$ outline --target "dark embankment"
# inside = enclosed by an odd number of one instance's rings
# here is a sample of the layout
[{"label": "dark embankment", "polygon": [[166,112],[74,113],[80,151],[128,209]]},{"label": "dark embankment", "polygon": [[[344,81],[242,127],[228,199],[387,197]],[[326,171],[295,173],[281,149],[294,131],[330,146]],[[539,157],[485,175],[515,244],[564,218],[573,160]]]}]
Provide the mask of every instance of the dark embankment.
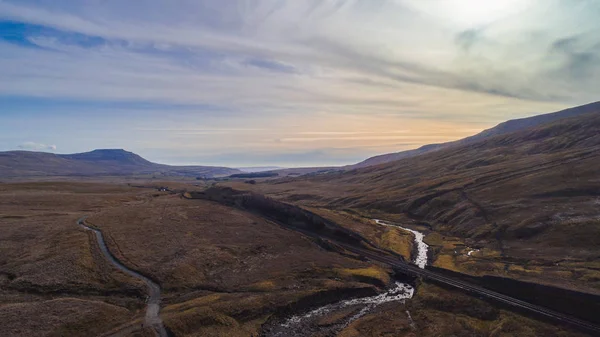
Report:
[{"label": "dark embankment", "polygon": [[469,145],[458,146],[408,159],[334,175],[292,179],[264,185],[263,190],[269,189],[281,194],[290,190],[289,199],[297,195],[307,195],[303,199],[294,202],[318,202],[327,208],[342,209],[359,209],[371,212],[375,210],[391,214],[403,213],[431,223],[433,230],[464,238],[494,240],[498,238],[509,241],[519,237],[530,229],[544,228],[525,238],[533,243],[552,244],[557,247],[584,249],[594,251],[598,244],[598,228],[589,224],[597,213],[596,191],[600,189],[598,165],[600,161],[600,110],[596,113],[588,114],[533,128],[488,138]]},{"label": "dark embankment", "polygon": [[228,177],[232,178],[266,178],[275,177],[279,176],[279,174],[274,172],[258,172],[254,173],[247,173],[233,174]]},{"label": "dark embankment", "polygon": [[[580,291],[599,294],[600,284],[596,262],[599,258],[600,230],[598,223],[600,208],[600,169],[600,110],[595,112],[484,139],[468,145],[461,145],[394,162],[338,174],[305,178],[290,178],[258,184],[252,189],[291,203],[335,210],[354,210],[366,216],[376,217],[380,214],[401,215],[429,225],[430,230],[444,236],[456,237],[471,246],[488,249],[490,259],[478,260],[474,257],[466,261],[455,258],[452,248],[439,253],[455,263],[462,272],[495,274]],[[518,270],[525,265],[535,266],[535,273]]]},{"label": "dark embankment", "polygon": [[[304,233],[311,236],[328,239],[369,249],[373,249],[383,252],[363,236],[325,219],[322,217],[297,206],[281,202],[256,193],[235,190],[227,187],[213,187],[205,191],[199,192],[186,192],[183,196],[189,199],[203,199],[218,202],[225,205],[235,207],[258,214],[263,217],[274,221],[281,225]],[[388,251],[384,253],[393,255],[399,259],[404,259],[395,253]]]},{"label": "dark embankment", "polygon": [[464,274],[437,267],[428,266],[427,269],[443,275],[468,282],[524,301],[551,309],[595,323],[600,323],[600,316],[597,315],[600,311],[600,296],[539,284],[521,281],[502,277],[490,276],[477,277]]}]

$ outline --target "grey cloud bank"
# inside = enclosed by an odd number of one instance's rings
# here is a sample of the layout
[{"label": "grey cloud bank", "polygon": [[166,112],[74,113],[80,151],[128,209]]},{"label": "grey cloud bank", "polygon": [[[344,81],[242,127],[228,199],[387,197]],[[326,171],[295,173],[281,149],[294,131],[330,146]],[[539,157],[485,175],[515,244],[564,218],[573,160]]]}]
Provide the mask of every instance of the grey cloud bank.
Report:
[{"label": "grey cloud bank", "polygon": [[[0,0],[0,24],[7,33],[0,38],[0,101],[10,97],[81,102],[76,123],[86,131],[77,145],[67,141],[59,126],[46,132],[64,151],[81,151],[106,146],[101,134],[113,134],[111,140],[124,147],[165,157],[171,146],[207,156],[213,153],[232,157],[240,153],[271,153],[259,162],[248,157],[236,165],[301,165],[324,161],[318,149],[305,147],[311,141],[276,142],[272,139],[299,138],[291,133],[316,131],[325,132],[390,131],[408,128],[417,135],[431,129],[483,129],[506,119],[550,111],[597,100],[600,69],[600,3],[594,1],[526,0],[520,1],[429,0],[349,1],[217,1],[167,2],[152,0],[135,2],[117,1],[91,2],[69,1],[50,2]],[[5,149],[27,142],[49,124],[42,121],[54,118],[56,125],[72,120],[73,106],[56,103],[32,109],[46,118],[31,119],[25,133],[14,132],[22,107],[11,103],[0,118],[0,130],[6,134]],[[127,127],[159,128],[171,123],[173,128],[256,129],[231,133],[230,137],[186,135],[184,130],[174,130],[160,143],[153,134],[134,131],[135,139],[126,132]],[[405,149],[395,147],[399,140],[370,139],[360,146],[364,155]],[[120,109],[117,128],[106,122],[96,123],[97,131],[86,122],[114,113],[108,104],[99,107],[98,102],[114,102]],[[332,138],[319,147],[333,149],[333,157],[349,147]],[[285,153],[308,153],[283,162],[272,162]],[[469,133],[440,135],[439,141],[470,135]],[[355,156],[339,156],[333,162],[354,160]],[[128,107],[118,102],[138,102]],[[424,138],[413,147],[431,141]]]}]

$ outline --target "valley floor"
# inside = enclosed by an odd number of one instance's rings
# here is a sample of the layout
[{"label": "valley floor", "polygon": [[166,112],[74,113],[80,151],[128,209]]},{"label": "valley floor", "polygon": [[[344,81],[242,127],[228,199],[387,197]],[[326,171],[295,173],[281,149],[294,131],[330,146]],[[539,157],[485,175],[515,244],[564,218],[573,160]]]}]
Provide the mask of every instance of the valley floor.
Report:
[{"label": "valley floor", "polygon": [[[186,182],[154,182],[129,184],[125,181],[84,183],[64,181],[58,182],[0,184],[0,318],[0,329],[4,336],[102,336],[121,331],[123,335],[153,336],[151,328],[129,329],[142,324],[146,310],[147,287],[144,283],[112,265],[102,254],[93,233],[77,226],[77,219],[87,215],[86,224],[101,230],[109,250],[124,265],[157,283],[161,288],[160,315],[168,332],[175,336],[273,336],[292,317],[301,317],[317,309],[333,305],[337,308],[311,320],[310,336],[450,336],[583,336],[567,328],[526,317],[461,293],[396,275],[390,268],[329,249],[318,241],[282,227],[258,214],[206,200],[187,200],[179,194],[151,188],[168,185],[174,189],[201,189]],[[410,259],[414,251],[412,234],[401,229],[376,225],[366,214],[351,210],[341,211],[315,205],[302,205],[308,209],[365,236],[377,245]],[[469,272],[467,261],[483,261],[494,254],[485,247],[472,246],[458,239],[428,231],[425,240],[431,247],[434,265]],[[351,299],[381,298],[396,281],[414,285],[414,296],[381,301],[377,306],[368,301],[342,302]],[[389,220],[405,221],[389,215]],[[411,223],[411,228],[427,230]]]}]

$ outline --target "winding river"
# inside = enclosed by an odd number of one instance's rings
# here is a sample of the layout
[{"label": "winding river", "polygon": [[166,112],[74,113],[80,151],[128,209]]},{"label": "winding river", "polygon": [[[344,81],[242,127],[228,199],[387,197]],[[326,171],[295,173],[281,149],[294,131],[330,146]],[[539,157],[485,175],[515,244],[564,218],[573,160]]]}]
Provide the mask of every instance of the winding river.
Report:
[{"label": "winding river", "polygon": [[399,228],[403,230],[411,232],[415,238],[415,243],[417,246],[417,255],[414,259],[413,263],[419,267],[419,268],[424,269],[427,264],[428,256],[427,257],[429,247],[424,241],[424,237],[423,233],[407,228],[385,221],[377,219],[373,219],[377,224],[390,227],[394,227]]},{"label": "winding river", "polygon": [[[401,301],[412,298],[414,293],[414,289],[411,285],[399,282],[395,282],[394,286],[380,294],[375,296],[342,301],[324,306],[305,313],[288,318],[282,323],[276,326],[269,331],[265,336],[278,337],[297,336],[301,337],[306,336],[311,336],[316,333],[327,334],[337,333],[356,320],[367,314],[379,305],[390,302]],[[428,246],[424,241],[424,235],[420,232],[407,228],[402,227],[389,222],[377,219],[372,219],[378,224],[384,226],[395,227],[410,232],[414,235],[417,248],[417,255],[414,259],[414,263],[421,268],[425,268],[427,261]],[[343,318],[324,324],[321,321],[330,317],[335,317],[340,314]],[[406,311],[408,318],[411,323],[411,328],[415,329],[410,312]]]},{"label": "winding river", "polygon": [[[312,336],[317,332],[323,335],[339,332],[353,322],[367,314],[379,305],[390,302],[401,301],[412,298],[414,291],[413,287],[405,283],[395,282],[394,286],[379,295],[342,301],[324,306],[303,314],[290,317],[281,324],[272,329],[266,336],[279,337],[296,336],[301,337],[308,336]],[[329,316],[333,322],[323,324],[321,321],[328,318]],[[336,319],[336,315],[341,315],[341,318]]]}]

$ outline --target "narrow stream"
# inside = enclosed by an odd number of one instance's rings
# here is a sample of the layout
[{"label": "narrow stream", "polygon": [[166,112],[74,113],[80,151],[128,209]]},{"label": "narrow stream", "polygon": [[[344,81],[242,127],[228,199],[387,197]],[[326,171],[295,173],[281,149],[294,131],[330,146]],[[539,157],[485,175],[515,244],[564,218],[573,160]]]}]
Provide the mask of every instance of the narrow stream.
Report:
[{"label": "narrow stream", "polygon": [[[263,336],[276,337],[299,336],[311,336],[317,333],[324,335],[335,334],[343,329],[354,321],[369,313],[378,306],[384,303],[399,301],[412,298],[414,293],[414,289],[411,285],[399,282],[395,282],[394,286],[389,289],[385,292],[375,296],[342,301],[324,306],[305,313],[288,318],[283,322],[272,327],[267,331],[263,332]],[[420,232],[407,228],[405,228],[383,220],[373,219],[378,224],[384,226],[395,227],[410,232],[414,235],[417,248],[417,255],[413,261],[419,268],[425,268],[427,260],[428,245],[424,241],[424,235]],[[411,328],[416,329],[409,312],[407,310],[407,315],[411,324]]]},{"label": "narrow stream", "polygon": [[480,249],[471,249],[467,254],[468,256],[472,256],[472,254],[480,251]]},{"label": "narrow stream", "polygon": [[414,292],[414,288],[407,284],[399,282],[395,282],[394,286],[385,292],[375,296],[342,301],[324,306],[303,314],[290,317],[280,324],[270,330],[264,336],[277,337],[281,337],[296,336],[300,337],[307,336],[312,336],[317,332],[321,335],[326,335],[336,333],[340,331],[356,320],[362,317],[370,312],[379,305],[390,302],[401,301],[412,298]]},{"label": "narrow stream", "polygon": [[414,259],[413,263],[417,265],[419,268],[424,269],[427,264],[428,257],[427,255],[429,246],[424,242],[424,235],[420,232],[391,223],[383,220],[373,219],[377,224],[390,227],[394,227],[399,228],[412,233],[415,237],[415,242],[417,246],[417,255]]}]

